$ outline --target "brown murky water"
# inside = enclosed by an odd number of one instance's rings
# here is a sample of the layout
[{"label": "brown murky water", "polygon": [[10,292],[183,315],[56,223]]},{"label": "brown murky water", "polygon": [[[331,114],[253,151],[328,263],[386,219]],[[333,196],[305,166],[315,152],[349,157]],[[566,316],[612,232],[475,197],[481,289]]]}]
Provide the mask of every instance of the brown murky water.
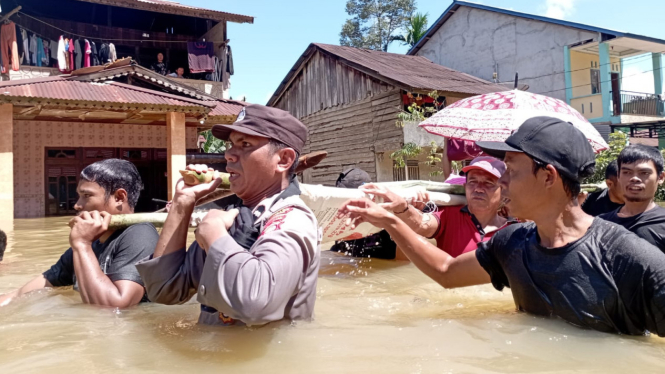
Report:
[{"label": "brown murky water", "polygon": [[[503,373],[546,372],[553,373],[663,372],[665,368],[665,339],[654,337],[623,337],[579,329],[558,320],[547,320],[515,312],[509,291],[501,293],[488,286],[456,290],[444,290],[424,276],[413,266],[378,260],[359,260],[323,252],[315,322],[274,324],[259,328],[215,328],[196,325],[198,305],[193,301],[181,306],[146,304],[127,310],[104,309],[82,305],[78,294],[69,288],[36,292],[0,308],[0,373],[118,373],[218,372],[239,373]],[[16,220],[11,248],[0,265],[0,294],[14,289],[49,267],[68,246],[66,218]]]}]

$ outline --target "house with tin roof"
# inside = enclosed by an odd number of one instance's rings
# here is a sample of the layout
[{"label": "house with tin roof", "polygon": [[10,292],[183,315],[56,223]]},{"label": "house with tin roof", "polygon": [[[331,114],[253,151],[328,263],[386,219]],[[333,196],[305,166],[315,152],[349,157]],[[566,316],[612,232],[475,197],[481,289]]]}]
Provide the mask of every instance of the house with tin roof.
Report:
[{"label": "house with tin roof", "polygon": [[[581,113],[606,136],[612,129],[623,128],[634,137],[656,138],[665,133],[664,60],[665,40],[616,30],[541,16],[464,1],[455,0],[433,24],[422,39],[409,51],[408,55],[425,57],[436,63],[491,81],[511,85],[517,72],[521,84],[528,85],[530,92],[551,96],[565,101]],[[653,76],[652,83],[635,93],[625,89],[637,75],[643,76],[646,64],[648,76]],[[640,66],[637,72],[632,68]]]},{"label": "house with tin roof", "polygon": [[[398,114],[403,112],[414,102],[424,106],[442,108],[460,99],[476,95],[506,90],[507,88],[477,77],[436,64],[423,56],[412,56],[341,46],[313,43],[304,52],[286,75],[266,105],[286,110],[300,120],[309,128],[309,137],[304,152],[327,151],[329,156],[315,167],[303,172],[303,182],[333,186],[340,172],[351,166],[359,167],[367,172],[375,182],[392,181],[411,179],[423,179],[442,180],[444,176],[429,176],[431,171],[441,170],[441,165],[426,165],[427,153],[432,149],[426,148],[419,156],[407,159],[405,167],[396,167],[390,155],[401,148],[404,144],[413,142],[424,147],[434,140],[438,149],[445,146],[445,139],[440,137],[432,139],[413,139],[415,126],[398,127]],[[439,95],[437,100],[432,99],[428,94],[434,91]]]}]

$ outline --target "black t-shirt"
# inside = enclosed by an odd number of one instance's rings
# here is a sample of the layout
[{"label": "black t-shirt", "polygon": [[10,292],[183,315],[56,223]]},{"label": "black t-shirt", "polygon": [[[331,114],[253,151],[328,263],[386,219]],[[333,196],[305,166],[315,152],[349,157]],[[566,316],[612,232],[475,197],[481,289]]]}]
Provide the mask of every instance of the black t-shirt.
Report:
[{"label": "black t-shirt", "polygon": [[611,201],[609,194],[609,189],[603,189],[605,190],[590,193],[587,197],[582,206],[583,211],[592,216],[596,216],[613,211],[623,206],[623,205]]},{"label": "black t-shirt", "polygon": [[656,205],[656,207],[637,215],[630,217],[618,217],[619,208],[613,211],[599,216],[601,218],[608,221],[613,222],[622,226],[659,248],[661,251],[665,252],[665,208]]},{"label": "black t-shirt", "polygon": [[[111,281],[128,280],[135,282],[143,286],[143,282],[135,266],[137,262],[149,256],[154,252],[159,236],[153,225],[148,223],[134,224],[126,229],[116,231],[102,244],[98,239],[92,244],[92,248],[100,264],[102,271],[108,276]],[[74,268],[72,248],[69,248],[49,270],[43,273],[44,277],[55,287],[69,286],[74,285],[74,289],[78,289]]]},{"label": "black t-shirt", "polygon": [[498,291],[510,286],[517,309],[541,316],[557,316],[575,325],[600,331],[636,335],[643,335],[647,330],[665,337],[665,255],[646,241],[618,225],[596,218],[584,236],[576,241],[560,248],[546,248],[540,245],[535,223],[515,224],[500,230],[487,242],[480,244],[475,254],[482,267],[489,273],[492,283]]}]

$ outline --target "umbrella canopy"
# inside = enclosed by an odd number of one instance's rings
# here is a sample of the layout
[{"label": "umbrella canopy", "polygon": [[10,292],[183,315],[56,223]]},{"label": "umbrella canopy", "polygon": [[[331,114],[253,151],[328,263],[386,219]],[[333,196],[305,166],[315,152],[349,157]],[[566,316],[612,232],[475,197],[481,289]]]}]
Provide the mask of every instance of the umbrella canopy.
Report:
[{"label": "umbrella canopy", "polygon": [[503,141],[523,123],[530,118],[540,116],[554,117],[573,124],[587,137],[595,152],[599,152],[608,148],[607,144],[598,132],[581,114],[561,100],[545,96],[517,90],[493,93],[476,96],[457,101],[420,123],[419,126],[428,132],[448,138],[470,141]]}]

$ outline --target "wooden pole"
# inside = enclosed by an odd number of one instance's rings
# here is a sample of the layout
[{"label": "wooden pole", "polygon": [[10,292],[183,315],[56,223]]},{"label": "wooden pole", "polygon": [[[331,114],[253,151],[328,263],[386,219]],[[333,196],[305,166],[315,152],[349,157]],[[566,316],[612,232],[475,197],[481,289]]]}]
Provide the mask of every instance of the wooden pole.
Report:
[{"label": "wooden pole", "polygon": [[186,142],[185,119],[185,113],[168,112],[166,116],[167,148],[167,172],[168,194],[168,200],[172,200],[175,190],[175,185],[181,176],[179,170],[186,170]]},{"label": "wooden pole", "polygon": [[18,6],[6,14],[1,16],[0,19],[0,23],[3,22],[10,17],[21,10],[22,8],[22,6]]}]

